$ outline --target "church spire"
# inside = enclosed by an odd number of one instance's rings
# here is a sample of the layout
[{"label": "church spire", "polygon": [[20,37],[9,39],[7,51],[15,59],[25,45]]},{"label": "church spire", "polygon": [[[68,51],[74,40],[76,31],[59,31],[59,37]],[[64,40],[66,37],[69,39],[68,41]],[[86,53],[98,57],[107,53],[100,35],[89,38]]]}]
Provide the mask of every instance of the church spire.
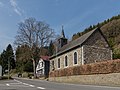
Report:
[{"label": "church spire", "polygon": [[65,38],[65,36],[64,32],[63,25],[62,26],[61,38]]},{"label": "church spire", "polygon": [[63,46],[67,44],[67,40],[68,41],[65,37],[63,26],[62,24],[62,29],[61,36],[58,40],[58,50],[60,50]]}]

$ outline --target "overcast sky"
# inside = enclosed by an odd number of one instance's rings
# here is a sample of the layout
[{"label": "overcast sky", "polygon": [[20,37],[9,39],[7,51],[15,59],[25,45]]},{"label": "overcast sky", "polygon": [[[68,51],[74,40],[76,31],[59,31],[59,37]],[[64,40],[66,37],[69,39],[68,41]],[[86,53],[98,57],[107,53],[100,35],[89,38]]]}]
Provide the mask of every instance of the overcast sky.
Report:
[{"label": "overcast sky", "polygon": [[26,18],[33,17],[40,21],[44,21],[49,24],[50,24],[51,28],[53,28],[58,35],[61,31],[61,26],[64,25],[64,27],[65,33],[68,38],[71,38],[73,34],[83,31],[83,30],[91,25],[96,24],[105,20],[106,19],[110,18],[113,16],[120,14],[120,0],[0,0],[0,52],[2,52],[10,42],[11,45],[15,39],[16,34],[18,29],[18,23],[26,19]]}]

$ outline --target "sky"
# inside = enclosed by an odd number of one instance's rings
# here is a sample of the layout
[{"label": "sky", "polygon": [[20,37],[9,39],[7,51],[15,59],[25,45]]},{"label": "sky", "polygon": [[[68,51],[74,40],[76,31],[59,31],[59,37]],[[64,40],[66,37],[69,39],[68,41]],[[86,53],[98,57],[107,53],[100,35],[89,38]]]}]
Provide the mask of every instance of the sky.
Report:
[{"label": "sky", "polygon": [[62,25],[64,26],[64,28],[65,34],[67,38],[71,39],[72,35],[78,32],[80,32],[91,25],[98,24],[96,23],[101,22],[107,19],[117,15],[120,14],[120,0],[0,0],[0,52],[2,52],[8,45],[9,44],[13,45],[13,43],[17,34],[18,28],[18,24],[28,18],[32,17],[36,18],[36,20],[40,21],[44,21],[50,25],[50,27],[54,29],[56,33],[56,34],[60,34]]}]

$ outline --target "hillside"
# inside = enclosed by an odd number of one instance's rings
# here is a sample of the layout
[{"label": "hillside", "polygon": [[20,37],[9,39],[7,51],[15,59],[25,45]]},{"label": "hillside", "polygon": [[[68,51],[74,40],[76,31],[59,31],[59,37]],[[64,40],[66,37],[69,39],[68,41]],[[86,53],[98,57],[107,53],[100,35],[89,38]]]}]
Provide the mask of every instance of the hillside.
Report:
[{"label": "hillside", "polygon": [[120,19],[116,19],[118,20],[114,20],[102,26],[101,29],[104,34],[106,37],[109,43],[113,50],[114,58],[120,58]]},{"label": "hillside", "polygon": [[82,32],[78,32],[78,33],[73,35],[72,40],[74,40],[81,36],[82,35],[92,30],[97,27],[100,27],[103,33],[107,39],[110,45],[113,50],[113,58],[115,59],[116,58],[120,58],[120,15],[116,16],[113,16],[113,17],[109,19],[104,21],[104,22],[99,23],[96,25],[91,26],[88,28],[87,28]]}]

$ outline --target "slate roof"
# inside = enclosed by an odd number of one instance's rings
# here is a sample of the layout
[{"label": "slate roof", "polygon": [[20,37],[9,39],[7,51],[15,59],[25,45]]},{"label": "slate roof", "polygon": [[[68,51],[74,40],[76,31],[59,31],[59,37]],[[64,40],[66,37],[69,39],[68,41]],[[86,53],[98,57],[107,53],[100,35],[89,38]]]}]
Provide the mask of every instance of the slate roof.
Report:
[{"label": "slate roof", "polygon": [[[72,41],[65,45],[58,51],[57,50],[57,55],[58,55],[67,51],[78,46],[81,46],[93,33],[97,30],[99,29],[97,28],[93,29],[92,31],[90,31],[87,33],[83,35],[77,39],[73,41]],[[50,58],[55,57],[55,55],[54,55]]]}]

